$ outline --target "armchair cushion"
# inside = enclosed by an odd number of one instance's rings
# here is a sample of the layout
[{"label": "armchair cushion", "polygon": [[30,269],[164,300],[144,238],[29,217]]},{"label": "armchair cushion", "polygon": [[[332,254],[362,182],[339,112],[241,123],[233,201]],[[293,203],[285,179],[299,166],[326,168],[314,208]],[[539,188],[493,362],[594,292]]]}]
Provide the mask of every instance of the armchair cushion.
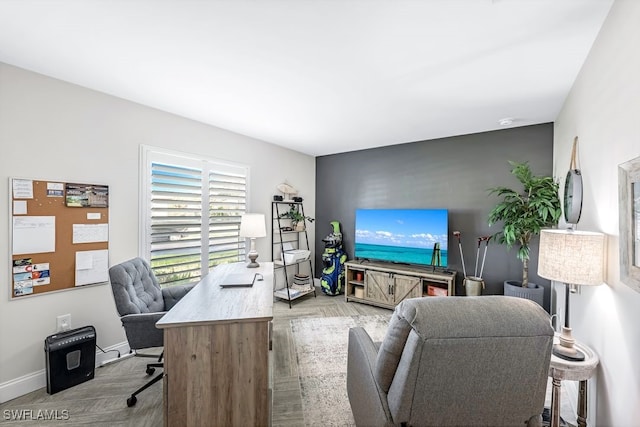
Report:
[{"label": "armchair cushion", "polygon": [[386,333],[377,355],[375,365],[374,376],[378,384],[386,394],[388,391],[399,363],[405,344],[407,338],[411,330],[411,325],[402,315],[402,310],[395,310],[392,316]]}]

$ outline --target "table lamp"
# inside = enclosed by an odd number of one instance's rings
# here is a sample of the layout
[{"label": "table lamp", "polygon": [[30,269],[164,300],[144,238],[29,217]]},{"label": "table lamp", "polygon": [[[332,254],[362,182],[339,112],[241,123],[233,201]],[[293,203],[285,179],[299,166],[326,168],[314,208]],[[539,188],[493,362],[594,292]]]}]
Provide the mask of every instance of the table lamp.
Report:
[{"label": "table lamp", "polygon": [[256,261],[259,255],[255,246],[255,238],[266,237],[265,218],[264,214],[250,213],[242,214],[239,233],[240,237],[250,238],[250,250],[247,255],[251,262],[247,266],[247,268],[256,268],[260,266]]},{"label": "table lamp", "polygon": [[558,344],[554,345],[553,354],[564,359],[578,361],[584,360],[585,355],[574,347],[575,341],[571,334],[572,330],[569,325],[569,295],[577,290],[576,285],[599,285],[603,283],[604,271],[604,234],[595,232],[570,230],[546,229],[541,231],[540,237],[538,268],[538,275],[547,279],[565,283],[565,304],[564,323]]}]

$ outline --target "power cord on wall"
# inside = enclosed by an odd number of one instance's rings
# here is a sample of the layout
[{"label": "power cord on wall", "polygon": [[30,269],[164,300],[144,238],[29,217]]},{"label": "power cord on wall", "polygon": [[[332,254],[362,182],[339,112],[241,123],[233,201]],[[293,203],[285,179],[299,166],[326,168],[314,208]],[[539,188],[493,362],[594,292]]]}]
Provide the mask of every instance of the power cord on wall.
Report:
[{"label": "power cord on wall", "polygon": [[117,352],[117,358],[120,358],[121,356],[120,351],[116,349],[112,350],[110,350],[106,351],[96,344],[96,346],[102,353],[106,354],[110,352]]},{"label": "power cord on wall", "polygon": [[106,354],[112,352],[116,352],[117,356],[111,359],[106,360],[101,362],[99,366],[100,367],[102,367],[106,365],[129,357],[134,355],[134,353],[130,352],[130,353],[126,355],[121,357],[121,355],[120,351],[116,349],[110,350],[105,350],[96,344],[96,346],[102,353]]}]

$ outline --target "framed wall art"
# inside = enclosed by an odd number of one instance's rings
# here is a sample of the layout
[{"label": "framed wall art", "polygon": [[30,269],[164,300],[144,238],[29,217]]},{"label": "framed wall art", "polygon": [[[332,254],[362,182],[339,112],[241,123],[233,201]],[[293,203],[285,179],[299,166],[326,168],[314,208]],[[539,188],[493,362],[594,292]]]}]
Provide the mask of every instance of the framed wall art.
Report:
[{"label": "framed wall art", "polygon": [[621,164],[618,169],[619,181],[619,209],[620,243],[620,277],[623,283],[640,292],[640,157]]}]

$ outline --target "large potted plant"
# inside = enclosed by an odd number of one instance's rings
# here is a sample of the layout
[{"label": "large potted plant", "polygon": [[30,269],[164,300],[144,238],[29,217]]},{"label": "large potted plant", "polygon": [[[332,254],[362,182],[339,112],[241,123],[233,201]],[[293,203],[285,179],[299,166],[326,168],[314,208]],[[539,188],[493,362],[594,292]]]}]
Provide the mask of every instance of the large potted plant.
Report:
[{"label": "large potted plant", "polygon": [[491,239],[508,247],[517,246],[517,258],[523,262],[522,281],[504,281],[504,295],[518,296],[534,300],[542,306],[544,288],[529,282],[528,271],[531,239],[540,233],[540,229],[556,226],[561,214],[561,206],[558,194],[558,185],[551,176],[534,176],[527,162],[521,163],[509,161],[513,168],[511,172],[523,186],[518,190],[505,187],[497,187],[489,190],[490,194],[496,195],[502,199],[490,212],[488,221],[490,226],[502,221],[503,229],[492,235]]}]

